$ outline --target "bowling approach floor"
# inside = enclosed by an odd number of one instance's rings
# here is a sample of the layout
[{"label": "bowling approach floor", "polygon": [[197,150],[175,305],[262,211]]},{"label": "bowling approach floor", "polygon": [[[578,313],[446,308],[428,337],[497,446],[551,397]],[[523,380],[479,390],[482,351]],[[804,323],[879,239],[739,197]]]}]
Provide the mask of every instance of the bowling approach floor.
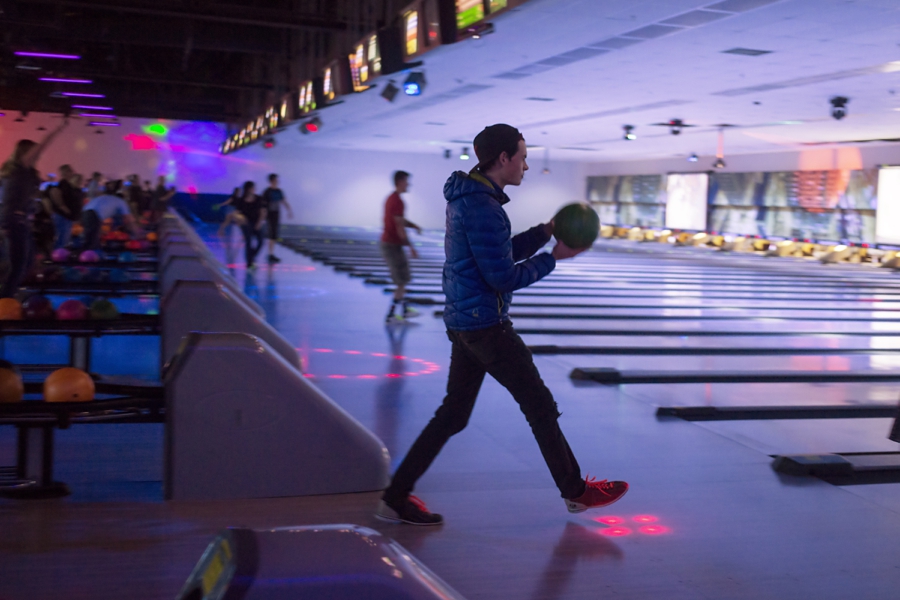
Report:
[{"label": "bowling approach floor", "polygon": [[[570,380],[572,368],[611,367],[626,370],[718,371],[891,372],[900,366],[900,277],[890,272],[789,260],[720,255],[622,243],[600,243],[594,251],[560,265],[555,274],[517,295],[511,312],[562,412],[560,423],[584,471],[598,478],[626,479],[632,486],[626,498],[609,508],[571,516],[565,511],[523,417],[506,391],[487,379],[468,428],[451,441],[416,490],[447,521],[440,529],[389,525],[372,518],[378,493],[222,502],[162,502],[161,485],[162,428],[157,425],[82,426],[58,433],[56,478],[70,483],[74,495],[62,500],[23,502],[0,500],[0,598],[172,598],[213,534],[226,525],[261,527],[346,522],[369,526],[395,539],[469,600],[493,598],[890,598],[900,586],[900,484],[834,486],[819,480],[781,476],[769,467],[774,453],[897,452],[899,445],[888,440],[889,419],[778,420],[695,423],[654,417],[657,406],[849,404],[897,405],[898,385],[892,382],[634,385],[608,386]],[[281,247],[282,264],[249,275],[239,262],[232,263],[239,284],[266,309],[269,321],[301,350],[310,379],[384,441],[395,465],[442,400],[450,351],[438,309],[442,247],[439,233],[424,235],[411,288],[424,314],[413,324],[385,327],[382,320],[389,301],[372,231],[292,228],[292,238],[340,262],[339,271]],[[128,341],[102,339],[95,359],[113,369]],[[0,427],[0,465],[13,462],[14,431]],[[154,360],[131,360],[130,368],[157,377]],[[210,245],[224,256],[235,254],[211,237]]]}]

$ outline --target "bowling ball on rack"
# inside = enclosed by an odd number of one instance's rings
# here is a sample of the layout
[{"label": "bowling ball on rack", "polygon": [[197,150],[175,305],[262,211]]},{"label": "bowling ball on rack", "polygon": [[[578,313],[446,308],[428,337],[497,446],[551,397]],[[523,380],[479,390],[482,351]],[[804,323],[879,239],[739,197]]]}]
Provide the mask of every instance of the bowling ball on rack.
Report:
[{"label": "bowling ball on rack", "polygon": [[147,241],[151,242],[155,242],[158,241],[158,234],[155,232],[148,232],[146,236]]},{"label": "bowling ball on rack", "polygon": [[71,254],[69,250],[65,248],[57,248],[52,251],[51,255],[51,259],[55,262],[65,262],[69,260]]},{"label": "bowling ball on rack", "polygon": [[91,263],[100,261],[100,256],[96,251],[92,250],[84,250],[79,256],[79,261],[85,263]]},{"label": "bowling ball on rack", "polygon": [[43,395],[46,402],[87,402],[94,399],[95,391],[95,383],[89,374],[79,369],[71,367],[65,367],[51,373],[44,382],[43,389]]},{"label": "bowling ball on rack", "polygon": [[559,210],[553,219],[554,225],[554,237],[569,247],[574,249],[589,248],[599,235],[600,223],[599,217],[592,207],[586,203],[572,203]]},{"label": "bowling ball on rack", "polygon": [[62,272],[62,281],[68,283],[77,283],[82,282],[86,271],[85,267],[67,267]]},{"label": "bowling ball on rack", "polygon": [[90,315],[91,319],[100,320],[107,320],[118,319],[120,315],[119,311],[115,304],[106,298],[99,298],[90,303]]},{"label": "bowling ball on rack", "polygon": [[13,298],[4,298],[0,300],[0,320],[22,320],[22,306],[20,302]]},{"label": "bowling ball on rack", "polygon": [[124,246],[127,250],[131,250],[133,251],[141,249],[141,242],[137,240],[130,240],[125,242]]},{"label": "bowling ball on rack", "polygon": [[122,263],[128,263],[135,262],[136,258],[133,252],[127,250],[119,254],[118,261]]},{"label": "bowling ball on rack", "polygon": [[24,394],[24,387],[21,376],[13,364],[5,360],[0,360],[0,403],[13,403],[22,401]]},{"label": "bowling ball on rack", "polygon": [[56,312],[56,315],[59,320],[84,320],[88,318],[89,312],[87,307],[81,301],[74,299],[69,299],[61,303]]},{"label": "bowling ball on rack", "polygon": [[109,276],[108,278],[111,283],[128,283],[131,279],[129,273],[123,269],[116,268],[109,271]]},{"label": "bowling ball on rack", "polygon": [[50,300],[44,296],[38,294],[28,297],[22,304],[22,314],[24,319],[29,320],[46,320],[55,319],[56,314]]}]

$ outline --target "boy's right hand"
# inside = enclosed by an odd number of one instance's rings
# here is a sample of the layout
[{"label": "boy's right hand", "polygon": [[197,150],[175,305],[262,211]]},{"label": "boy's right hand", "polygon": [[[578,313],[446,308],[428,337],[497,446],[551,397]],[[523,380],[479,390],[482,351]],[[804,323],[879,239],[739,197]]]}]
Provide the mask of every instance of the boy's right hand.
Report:
[{"label": "boy's right hand", "polygon": [[557,260],[572,258],[589,249],[590,247],[575,249],[569,247],[559,240],[552,250],[553,257]]},{"label": "boy's right hand", "polygon": [[419,255],[415,248],[411,245],[409,246],[410,250],[410,254],[411,258],[415,259],[419,259]]}]

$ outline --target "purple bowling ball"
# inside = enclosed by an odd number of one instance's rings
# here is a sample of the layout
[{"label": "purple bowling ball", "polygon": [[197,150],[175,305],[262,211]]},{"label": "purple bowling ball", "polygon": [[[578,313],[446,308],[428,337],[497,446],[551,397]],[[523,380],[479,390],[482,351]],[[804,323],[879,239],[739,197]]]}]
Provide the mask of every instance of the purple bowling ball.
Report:
[{"label": "purple bowling ball", "polygon": [[70,251],[64,248],[58,248],[53,250],[51,254],[51,259],[55,262],[65,262],[69,260],[70,256]]},{"label": "purple bowling ball", "polygon": [[92,250],[85,250],[80,254],[79,258],[80,262],[91,263],[100,261],[100,256],[96,251]]}]

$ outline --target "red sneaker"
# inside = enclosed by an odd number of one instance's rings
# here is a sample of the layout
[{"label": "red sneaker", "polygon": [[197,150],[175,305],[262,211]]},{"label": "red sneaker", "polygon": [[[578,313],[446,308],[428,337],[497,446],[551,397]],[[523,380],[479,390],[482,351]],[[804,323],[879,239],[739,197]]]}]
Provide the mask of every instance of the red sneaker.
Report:
[{"label": "red sneaker", "polygon": [[627,492],[629,487],[627,483],[623,481],[606,481],[608,480],[596,481],[594,478],[586,477],[585,481],[586,489],[582,495],[573,499],[566,499],[567,508],[570,513],[580,513],[592,508],[607,506],[617,501]]}]

